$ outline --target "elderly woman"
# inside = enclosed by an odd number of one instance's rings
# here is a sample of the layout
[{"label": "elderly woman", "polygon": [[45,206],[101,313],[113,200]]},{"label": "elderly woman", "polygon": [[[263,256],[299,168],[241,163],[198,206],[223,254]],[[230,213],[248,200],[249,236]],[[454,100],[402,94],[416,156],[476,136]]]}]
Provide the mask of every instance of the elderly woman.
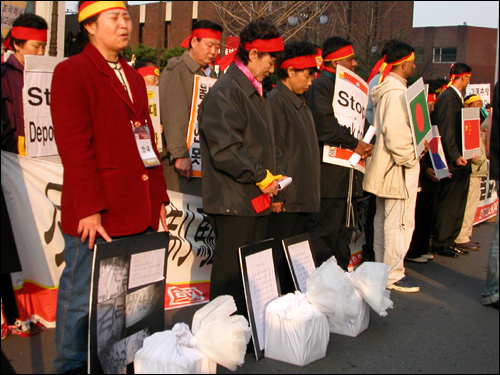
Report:
[{"label": "elderly woman", "polygon": [[266,21],[260,19],[252,22],[243,29],[240,36],[240,45],[234,62],[212,88],[201,104],[199,118],[201,145],[203,183],[202,187],[204,211],[208,214],[216,234],[216,240],[211,277],[210,294],[211,299],[221,295],[228,294],[234,297],[239,314],[247,315],[237,248],[264,240],[266,236],[267,219],[271,211],[271,198],[277,194],[278,183],[276,154],[271,110],[263,91],[262,84],[263,79],[274,71],[274,65],[283,48],[282,39],[275,26]]},{"label": "elderly woman", "polygon": [[320,153],[313,116],[302,94],[308,90],[318,70],[316,58],[319,49],[313,44],[306,42],[294,42],[286,45],[284,52],[284,59],[277,70],[279,81],[269,95],[269,100],[272,110],[276,148],[281,150],[284,168],[289,176],[293,177],[293,183],[284,190],[278,193],[277,202],[273,203],[273,212],[269,218],[267,237],[275,240],[275,247],[274,258],[278,270],[282,294],[287,293],[295,290],[281,244],[283,239],[306,233],[306,226],[310,213],[320,212]]},{"label": "elderly woman", "polygon": [[96,243],[158,229],[160,219],[167,231],[165,204],[169,202],[159,156],[152,138],[153,134],[144,80],[119,54],[128,44],[132,29],[131,18],[123,2],[100,2],[81,2],[79,8],[80,32],[86,34],[89,41],[82,52],[59,64],[54,71],[51,93],[52,97],[51,108],[55,137],[64,168],[61,215],[62,229],[65,240],[65,266],[59,283],[56,325],[56,343],[57,357],[54,364],[61,372],[86,370],[89,300],[92,259],[92,249]]}]

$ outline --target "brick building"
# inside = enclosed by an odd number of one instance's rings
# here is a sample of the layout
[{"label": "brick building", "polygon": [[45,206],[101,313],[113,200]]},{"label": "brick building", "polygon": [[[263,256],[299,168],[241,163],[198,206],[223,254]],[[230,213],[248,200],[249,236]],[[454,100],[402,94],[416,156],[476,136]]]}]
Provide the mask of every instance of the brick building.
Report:
[{"label": "brick building", "polygon": [[461,26],[431,27],[413,28],[412,45],[417,48],[417,72],[422,75],[424,79],[447,78],[452,62],[464,62],[473,68],[471,83],[490,83],[492,88],[498,78],[494,77],[495,67],[497,36],[497,29],[459,25]]}]

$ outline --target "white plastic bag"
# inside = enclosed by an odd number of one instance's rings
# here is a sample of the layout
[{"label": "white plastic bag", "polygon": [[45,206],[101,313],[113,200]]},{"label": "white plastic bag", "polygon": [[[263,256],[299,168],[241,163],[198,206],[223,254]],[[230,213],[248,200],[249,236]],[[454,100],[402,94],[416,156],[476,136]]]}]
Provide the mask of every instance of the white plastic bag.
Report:
[{"label": "white plastic bag", "polygon": [[355,271],[351,276],[351,280],[359,293],[375,312],[384,318],[388,314],[386,310],[393,307],[393,302],[390,298],[390,291],[386,289],[388,274],[388,267],[386,264],[377,262],[363,262]]},{"label": "white plastic bag", "polygon": [[295,294],[290,293],[275,300],[269,303],[266,309],[265,330],[265,357],[289,363],[300,366],[304,366],[312,362],[325,357],[329,338],[329,330],[327,317],[305,299],[305,295],[297,291]]},{"label": "white plastic bag", "polygon": [[356,290],[349,276],[337,265],[335,257],[333,256],[313,272],[307,281],[307,286],[306,299],[327,316],[330,328],[330,332],[354,337],[366,329],[369,323],[369,310],[367,304]]},{"label": "white plastic bag", "polygon": [[251,331],[248,321],[241,315],[229,316],[237,310],[233,297],[228,295],[218,297],[196,312],[193,318],[192,331],[196,339],[197,345],[200,351],[210,359],[233,371],[244,363],[247,345],[250,339]]},{"label": "white plastic bag", "polygon": [[144,340],[143,348],[136,352],[134,359],[134,372],[137,374],[190,374],[194,373],[209,374],[216,374],[217,363],[204,356],[196,347],[196,343],[194,337],[186,324],[182,323],[177,323],[172,330],[156,333]]}]

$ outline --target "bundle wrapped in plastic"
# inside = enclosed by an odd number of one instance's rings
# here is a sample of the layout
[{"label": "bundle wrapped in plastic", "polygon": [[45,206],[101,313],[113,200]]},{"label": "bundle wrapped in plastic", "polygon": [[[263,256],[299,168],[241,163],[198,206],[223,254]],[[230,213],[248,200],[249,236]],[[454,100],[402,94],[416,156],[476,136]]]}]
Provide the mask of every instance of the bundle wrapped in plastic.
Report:
[{"label": "bundle wrapped in plastic", "polygon": [[135,354],[134,363],[135,373],[184,374],[193,373],[216,374],[217,363],[234,371],[238,365],[243,365],[247,345],[251,335],[251,331],[247,320],[242,315],[229,316],[237,310],[232,296],[220,296],[196,312],[193,318],[192,332],[185,323],[177,323],[172,330],[156,333],[144,340],[143,348]]},{"label": "bundle wrapped in plastic", "polygon": [[233,297],[227,296],[220,296],[196,312],[193,318],[192,331],[197,341],[198,347],[201,352],[209,358],[232,371],[243,364],[247,346],[251,336],[251,330],[248,322],[245,317],[238,315],[229,316],[237,310]]},{"label": "bundle wrapped in plastic", "polygon": [[329,338],[329,330],[327,317],[305,299],[305,295],[297,291],[295,294],[290,293],[275,300],[269,303],[266,309],[265,328],[265,357],[289,363],[300,366],[306,365],[312,362],[325,357]]},{"label": "bundle wrapped in plastic", "polygon": [[375,312],[383,317],[387,316],[387,308],[393,308],[393,302],[390,298],[390,291],[386,289],[388,277],[388,267],[385,263],[371,262],[364,262],[351,274],[351,280],[359,293]]},{"label": "bundle wrapped in plastic", "polygon": [[176,323],[172,330],[156,333],[144,340],[143,348],[136,352],[134,359],[134,372],[137,374],[190,374],[194,373],[205,374],[212,374],[216,373],[217,364],[208,358],[196,348],[196,344],[195,339],[190,330],[188,325],[184,323]]},{"label": "bundle wrapped in plastic", "polygon": [[369,310],[367,302],[373,307],[376,312],[383,316],[387,315],[386,309],[392,307],[392,302],[389,298],[389,293],[385,289],[387,281],[387,267],[384,263],[365,262],[353,273],[346,273],[337,265],[335,257],[332,257],[313,272],[307,282],[307,288],[306,299],[326,315],[330,328],[330,332],[355,337],[369,326]]}]

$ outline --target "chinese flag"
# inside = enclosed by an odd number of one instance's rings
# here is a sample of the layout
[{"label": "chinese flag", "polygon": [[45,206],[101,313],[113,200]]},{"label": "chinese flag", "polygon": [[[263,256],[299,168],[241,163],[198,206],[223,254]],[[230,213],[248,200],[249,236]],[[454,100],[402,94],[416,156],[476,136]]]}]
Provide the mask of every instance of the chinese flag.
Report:
[{"label": "chinese flag", "polygon": [[480,123],[479,119],[473,119],[469,120],[464,120],[464,146],[465,150],[470,150],[480,148]]}]

